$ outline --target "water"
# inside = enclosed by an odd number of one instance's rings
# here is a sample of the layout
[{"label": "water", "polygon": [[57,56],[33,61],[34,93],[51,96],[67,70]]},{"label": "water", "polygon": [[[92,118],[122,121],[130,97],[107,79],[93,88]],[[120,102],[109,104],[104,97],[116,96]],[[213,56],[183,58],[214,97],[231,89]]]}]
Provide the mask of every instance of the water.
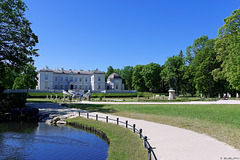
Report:
[{"label": "water", "polygon": [[5,159],[9,160],[11,159],[44,160],[55,160],[53,159],[62,160],[66,160],[64,159],[72,160],[76,159],[81,160],[103,160],[107,159],[107,155],[108,147],[107,143],[103,140],[95,135],[82,130],[66,126],[59,127],[55,126],[51,126],[47,124],[43,123],[14,123],[0,123],[0,159]]}]

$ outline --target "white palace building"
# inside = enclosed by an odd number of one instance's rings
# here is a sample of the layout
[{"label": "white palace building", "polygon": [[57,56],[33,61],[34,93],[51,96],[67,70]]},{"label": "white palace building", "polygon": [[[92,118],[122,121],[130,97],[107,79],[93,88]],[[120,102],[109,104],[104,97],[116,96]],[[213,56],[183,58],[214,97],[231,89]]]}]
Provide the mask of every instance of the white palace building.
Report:
[{"label": "white palace building", "polygon": [[45,68],[41,69],[38,73],[38,84],[36,88],[38,90],[69,90],[100,91],[109,90],[116,91],[120,91],[124,90],[124,84],[122,84],[122,79],[118,74],[114,73],[109,76],[107,80],[107,82],[105,82],[105,73],[97,69],[94,71],[73,70],[71,69],[67,70],[61,69],[49,69],[47,65]]}]

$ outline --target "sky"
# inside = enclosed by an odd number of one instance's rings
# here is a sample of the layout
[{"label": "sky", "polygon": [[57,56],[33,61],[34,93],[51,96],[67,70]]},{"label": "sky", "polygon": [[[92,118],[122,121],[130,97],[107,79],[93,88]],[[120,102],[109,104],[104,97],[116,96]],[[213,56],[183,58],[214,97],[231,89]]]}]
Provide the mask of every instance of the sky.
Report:
[{"label": "sky", "polygon": [[179,54],[182,49],[184,54],[188,45],[192,45],[194,40],[204,35],[208,35],[211,38],[217,38],[219,28],[223,26],[224,22],[223,20],[231,15],[232,11],[240,8],[240,0],[23,0],[28,7],[26,14],[27,19],[33,24],[31,26],[34,33],[38,36],[39,42],[36,47],[40,56],[35,58],[35,65],[39,71],[47,65],[50,69],[60,68],[82,70],[95,70],[96,68],[102,71],[107,71],[108,66],[113,66],[114,69],[118,68],[122,69],[125,66],[145,65],[153,62],[163,65],[168,57]]}]

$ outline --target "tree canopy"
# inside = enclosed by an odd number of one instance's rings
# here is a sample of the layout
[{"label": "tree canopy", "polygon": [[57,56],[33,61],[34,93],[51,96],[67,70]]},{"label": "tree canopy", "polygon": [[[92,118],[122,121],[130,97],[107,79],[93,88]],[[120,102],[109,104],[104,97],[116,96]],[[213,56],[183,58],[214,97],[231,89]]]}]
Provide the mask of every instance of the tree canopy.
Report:
[{"label": "tree canopy", "polygon": [[224,20],[225,24],[219,29],[218,38],[215,43],[215,50],[217,53],[217,58],[221,63],[221,67],[218,68],[213,71],[213,73],[216,79],[226,79],[232,87],[239,90],[240,88],[240,8],[237,10],[233,11],[233,12],[230,17],[228,17]]},{"label": "tree canopy", "polygon": [[38,41],[38,37],[33,33],[31,28],[31,24],[26,18],[24,14],[27,8],[25,4],[22,0],[1,0],[0,7],[0,35],[1,33],[0,40],[0,72],[1,76],[0,81],[0,88],[5,87],[4,88],[8,87],[4,83],[8,78],[4,75],[9,68],[15,72],[19,72],[19,70],[28,63],[34,63],[33,56],[38,56],[37,49],[34,48]]},{"label": "tree canopy", "polygon": [[15,80],[13,85],[13,89],[30,89],[30,88],[34,89],[36,87],[37,83],[37,76],[38,72],[36,71],[36,67],[32,66],[34,65],[28,64],[23,68],[23,70],[18,76]]}]

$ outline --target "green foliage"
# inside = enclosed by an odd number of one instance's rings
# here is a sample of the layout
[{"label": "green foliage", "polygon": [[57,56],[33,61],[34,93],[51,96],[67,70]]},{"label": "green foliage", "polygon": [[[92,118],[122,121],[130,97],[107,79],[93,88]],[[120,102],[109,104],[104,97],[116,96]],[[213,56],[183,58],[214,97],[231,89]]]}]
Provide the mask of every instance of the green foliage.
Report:
[{"label": "green foliage", "polygon": [[144,79],[143,75],[143,71],[144,65],[137,65],[133,68],[132,81],[132,85],[137,91],[141,91],[142,92],[147,90],[147,88],[146,88]]},{"label": "green foliage", "polygon": [[110,98],[119,97],[135,97],[139,94],[137,93],[91,93],[91,97],[94,98],[106,97]]},{"label": "green foliage", "polygon": [[125,89],[127,90],[131,90],[133,89],[132,85],[132,81],[133,67],[131,66],[125,66],[121,71],[120,75],[123,80],[123,81],[125,85]]},{"label": "green foliage", "polygon": [[11,110],[9,109],[16,108],[21,108],[25,107],[26,99],[26,93],[4,93],[0,95],[0,112],[8,112]]},{"label": "green foliage", "polygon": [[16,77],[17,73],[8,66],[6,65],[1,66],[4,68],[0,68],[0,75],[3,77],[0,77],[0,86],[4,86],[4,88],[8,89],[12,89],[12,87],[14,83],[14,81]]},{"label": "green foliage", "polygon": [[9,77],[6,77],[5,74],[8,70],[8,65],[13,71],[18,71],[23,66],[29,63],[33,63],[33,56],[38,56],[37,51],[34,47],[38,42],[38,38],[32,31],[30,26],[31,24],[26,18],[24,13],[26,9],[26,6],[22,0],[1,0],[0,7],[0,46],[1,50],[0,63],[0,87],[3,88],[10,87],[4,83],[10,78],[9,81],[13,80]]},{"label": "green foliage", "polygon": [[224,20],[225,24],[219,29],[218,39],[215,43],[215,50],[218,54],[217,58],[221,63],[221,67],[218,68],[213,71],[213,76],[214,74],[215,79],[226,79],[233,88],[236,89],[240,90],[240,38],[240,8],[237,10],[233,11],[233,12],[230,17],[228,17]]},{"label": "green foliage", "polygon": [[191,47],[194,51],[194,58],[190,64],[189,66],[190,66],[194,74],[194,82],[198,91],[199,92],[207,96],[210,95],[210,97],[217,94],[218,92],[217,87],[217,83],[213,80],[212,71],[213,70],[219,66],[220,66],[216,59],[216,53],[214,50],[214,44],[215,40],[211,39],[212,40],[208,40],[208,36],[203,36],[195,40],[193,46]]},{"label": "green foliage", "polygon": [[169,80],[172,76],[175,80],[175,84],[174,89],[176,89],[176,91],[178,94],[180,90],[181,92],[183,87],[182,83],[184,70],[182,68],[183,64],[184,66],[184,61],[182,53],[180,51],[180,55],[171,57],[168,58],[167,61],[165,61],[164,67],[160,74],[162,78],[165,83],[165,84],[169,84]]},{"label": "green foliage", "polygon": [[32,66],[34,65],[28,64],[24,67],[22,74],[21,72],[15,80],[13,85],[13,89],[27,89],[31,88],[34,89],[36,87],[37,83],[37,76],[38,72],[36,71],[36,67]]},{"label": "green foliage", "polygon": [[112,66],[109,66],[105,75],[105,81],[107,81],[107,79],[113,72],[114,74],[114,70]]},{"label": "green foliage", "polygon": [[28,94],[30,99],[31,98],[46,98],[48,94],[48,97],[49,99],[51,94],[53,98],[56,98],[56,94],[59,98],[63,98],[63,93],[55,93],[51,92],[53,93],[39,92],[29,92]]},{"label": "green foliage", "polygon": [[142,73],[145,83],[146,87],[148,87],[148,89],[152,92],[158,92],[160,89],[161,79],[160,75],[161,69],[160,65],[155,63],[152,63],[145,65],[142,71]]}]

